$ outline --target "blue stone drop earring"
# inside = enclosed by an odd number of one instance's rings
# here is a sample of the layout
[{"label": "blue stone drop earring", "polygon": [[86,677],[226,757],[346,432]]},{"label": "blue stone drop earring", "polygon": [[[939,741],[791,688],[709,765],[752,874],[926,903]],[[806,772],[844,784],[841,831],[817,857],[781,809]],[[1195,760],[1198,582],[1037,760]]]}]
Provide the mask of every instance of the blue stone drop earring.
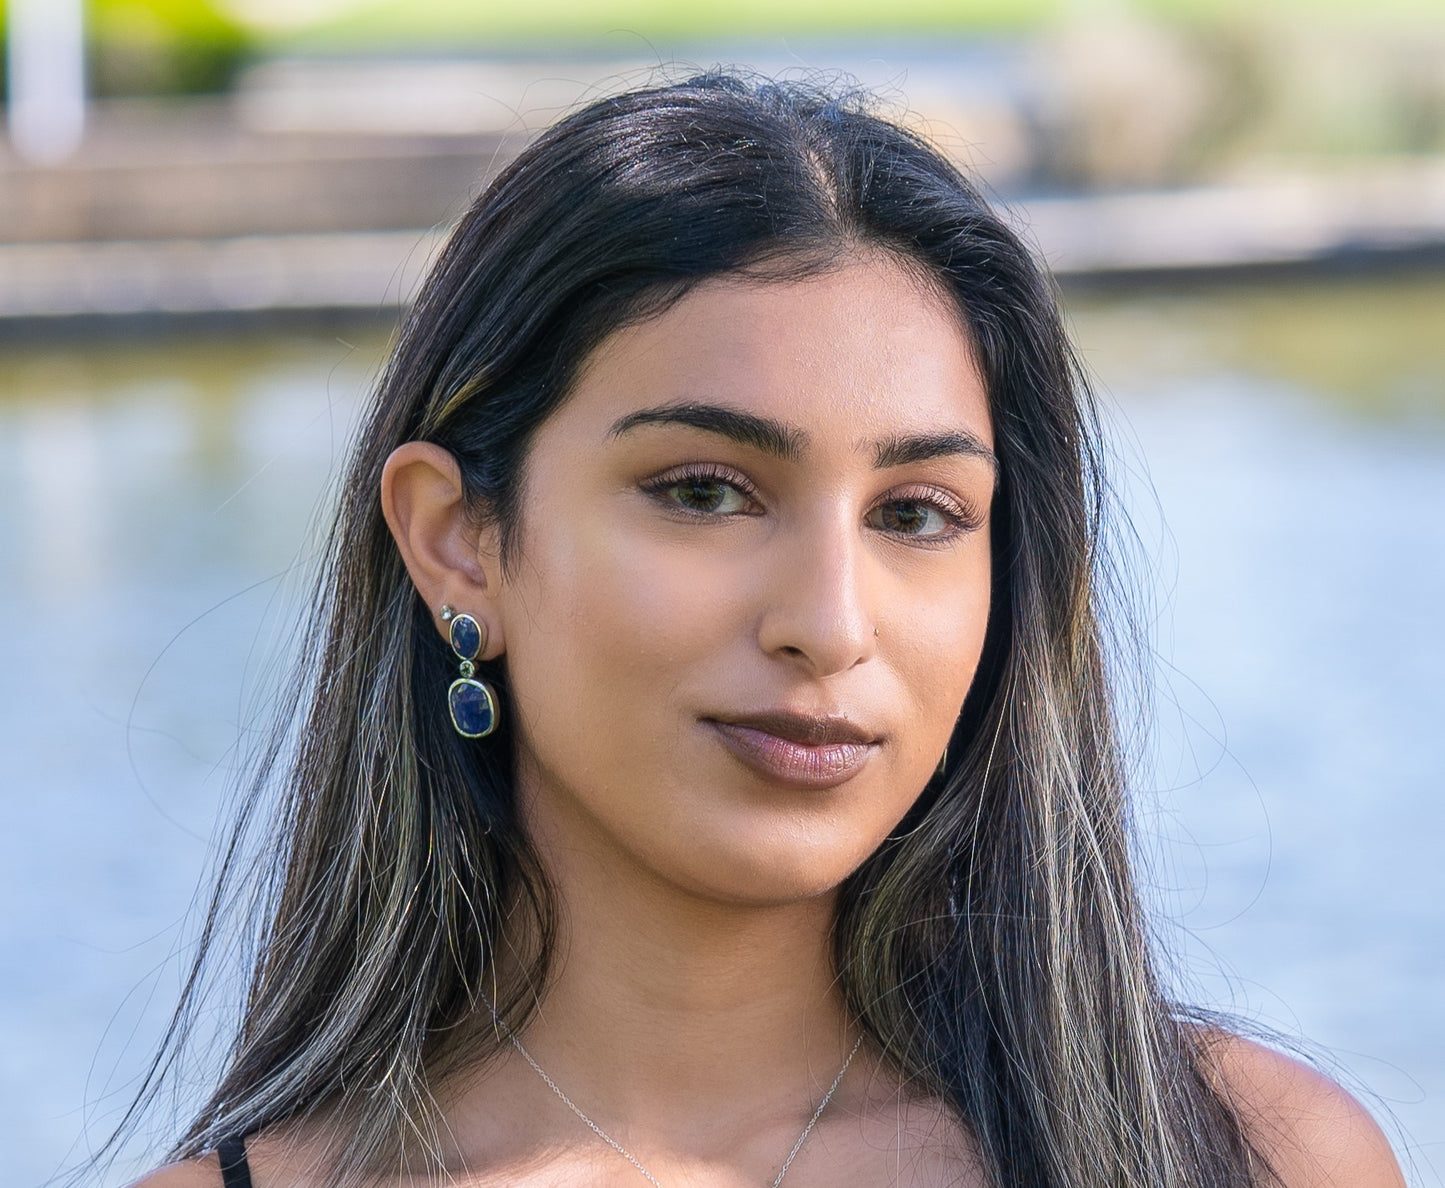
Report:
[{"label": "blue stone drop earring", "polygon": [[496,692],[486,681],[476,678],[476,659],[486,644],[486,629],[470,615],[456,613],[451,606],[441,607],[441,619],[449,624],[449,643],[460,662],[460,676],[452,682],[448,691],[448,706],[452,723],[459,734],[468,738],[484,738],[495,730],[500,715]]}]

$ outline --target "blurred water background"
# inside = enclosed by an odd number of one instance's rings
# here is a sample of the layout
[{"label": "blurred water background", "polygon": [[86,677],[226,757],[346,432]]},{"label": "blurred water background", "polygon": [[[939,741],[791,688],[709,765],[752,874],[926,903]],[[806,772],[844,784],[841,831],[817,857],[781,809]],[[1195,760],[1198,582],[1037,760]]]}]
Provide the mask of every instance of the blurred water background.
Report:
[{"label": "blurred water background", "polygon": [[7,1184],[38,1185],[105,1137],[165,1025],[234,775],[265,722],[331,483],[399,310],[444,229],[487,173],[572,102],[677,63],[745,62],[765,71],[841,68],[883,91],[979,172],[1061,275],[1075,335],[1101,390],[1154,658],[1155,726],[1139,776],[1139,854],[1179,992],[1307,1042],[1376,1108],[1421,1187],[1445,1185],[1445,730],[1445,20],[1433,2],[1231,4],[1221,0],[756,3],[707,10],[654,0],[609,5],[539,0],[521,10],[434,0],[93,0],[73,12],[86,40],[78,110],[59,71],[19,108],[14,29],[62,51],[66,29],[32,24],[37,0],[0,0],[9,40],[10,140],[0,148],[0,930],[0,1140]]}]

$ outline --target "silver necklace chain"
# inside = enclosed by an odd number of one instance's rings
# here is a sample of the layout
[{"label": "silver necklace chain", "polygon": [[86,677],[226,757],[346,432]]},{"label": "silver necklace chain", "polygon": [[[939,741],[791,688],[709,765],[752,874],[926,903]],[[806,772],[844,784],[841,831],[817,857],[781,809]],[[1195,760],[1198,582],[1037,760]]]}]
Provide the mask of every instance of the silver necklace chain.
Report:
[{"label": "silver necklace chain", "polygon": [[[497,1026],[505,1033],[516,1050],[560,1100],[599,1138],[625,1159],[655,1188],[664,1188],[636,1156],[606,1132],[576,1105],[523,1046],[520,1040],[498,1017],[494,1016]],[[864,1038],[860,1035],[831,1084],[786,1158],[772,1183],[771,1188],[779,1188],[787,1172],[841,1083],[861,1045]]]}]

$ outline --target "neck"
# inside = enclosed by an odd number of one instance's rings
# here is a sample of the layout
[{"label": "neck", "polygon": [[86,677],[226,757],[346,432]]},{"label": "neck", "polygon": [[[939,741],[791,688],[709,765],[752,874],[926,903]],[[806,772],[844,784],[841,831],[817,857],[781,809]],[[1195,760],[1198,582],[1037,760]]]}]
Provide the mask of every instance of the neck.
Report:
[{"label": "neck", "polygon": [[819,1082],[826,1088],[855,1038],[832,969],[832,931],[837,895],[772,906],[722,902],[670,885],[605,844],[592,844],[549,821],[532,831],[563,911],[555,976],[523,1040],[536,1059],[556,1075],[549,1058],[582,1088],[594,1080],[616,1112],[650,1117],[681,1098],[698,1110],[760,1100],[759,1085],[779,1088],[787,1101],[809,1100]]},{"label": "neck", "polygon": [[[859,1040],[836,981],[831,950],[837,891],[749,903],[679,885],[631,855],[563,799],[538,796],[522,798],[528,832],[558,900],[559,932],[550,977],[531,1020],[517,1038],[535,1063],[586,1119],[639,1156],[665,1183],[688,1178],[699,1167],[741,1166],[762,1183],[781,1166]],[[505,1043],[497,1057],[449,1091],[446,1112],[458,1167],[530,1166],[548,1153],[576,1149],[578,1159],[598,1159],[598,1144],[521,1053]],[[830,1117],[859,1116],[891,1080],[864,1046],[828,1108]]]},{"label": "neck", "polygon": [[523,1040],[529,1052],[553,1075],[623,1117],[659,1117],[686,1101],[690,1110],[734,1112],[741,1101],[765,1112],[797,1108],[828,1087],[856,1037],[834,978],[831,941],[837,893],[780,904],[729,903],[672,885],[560,814],[533,812],[529,827],[563,911],[553,979]]}]

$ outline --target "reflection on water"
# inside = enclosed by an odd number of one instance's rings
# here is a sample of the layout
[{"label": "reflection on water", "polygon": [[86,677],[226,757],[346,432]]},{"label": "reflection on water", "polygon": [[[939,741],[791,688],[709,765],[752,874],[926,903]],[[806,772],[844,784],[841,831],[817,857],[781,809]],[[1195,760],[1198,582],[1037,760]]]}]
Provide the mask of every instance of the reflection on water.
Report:
[{"label": "reflection on water", "polygon": [[[1394,1109],[1421,1149],[1418,1183],[1439,1184],[1427,1144],[1445,1142],[1445,1033],[1435,1005],[1445,999],[1445,884],[1433,843],[1445,821],[1441,746],[1445,529],[1445,282],[1421,278],[1386,283],[1074,298],[1071,315],[1121,448],[1120,480],[1155,574],[1160,687],[1156,753],[1141,801],[1142,844],[1160,900],[1183,924],[1179,981],[1203,996],[1318,1039]],[[385,341],[373,331],[348,342],[327,335],[6,347],[0,360],[0,732],[9,827],[0,831],[0,890],[9,904],[0,938],[6,978],[0,993],[0,1134],[12,1183],[36,1184],[111,1121],[176,992],[175,948],[238,751],[258,724],[314,539],[313,520]]]},{"label": "reflection on water", "polygon": [[1332,282],[1262,285],[1126,299],[1080,298],[1073,303],[1078,336],[1105,381],[1127,383],[1134,380],[1238,372],[1272,384],[1293,386],[1351,418],[1384,423],[1421,418],[1439,425],[1445,415],[1445,282],[1433,274],[1347,284]]},{"label": "reflection on water", "polygon": [[36,1184],[71,1153],[89,1100],[95,1133],[103,1130],[176,993],[176,967],[167,962],[208,852],[219,797],[233,768],[240,729],[259,722],[249,700],[270,684],[266,658],[274,654],[310,547],[309,524],[383,343],[374,338],[355,348],[332,339],[244,339],[8,349],[0,359],[0,617],[0,749],[10,826],[0,832],[0,891],[10,905],[0,942],[6,976],[0,995],[0,1127],[16,1159],[6,1183]]}]

